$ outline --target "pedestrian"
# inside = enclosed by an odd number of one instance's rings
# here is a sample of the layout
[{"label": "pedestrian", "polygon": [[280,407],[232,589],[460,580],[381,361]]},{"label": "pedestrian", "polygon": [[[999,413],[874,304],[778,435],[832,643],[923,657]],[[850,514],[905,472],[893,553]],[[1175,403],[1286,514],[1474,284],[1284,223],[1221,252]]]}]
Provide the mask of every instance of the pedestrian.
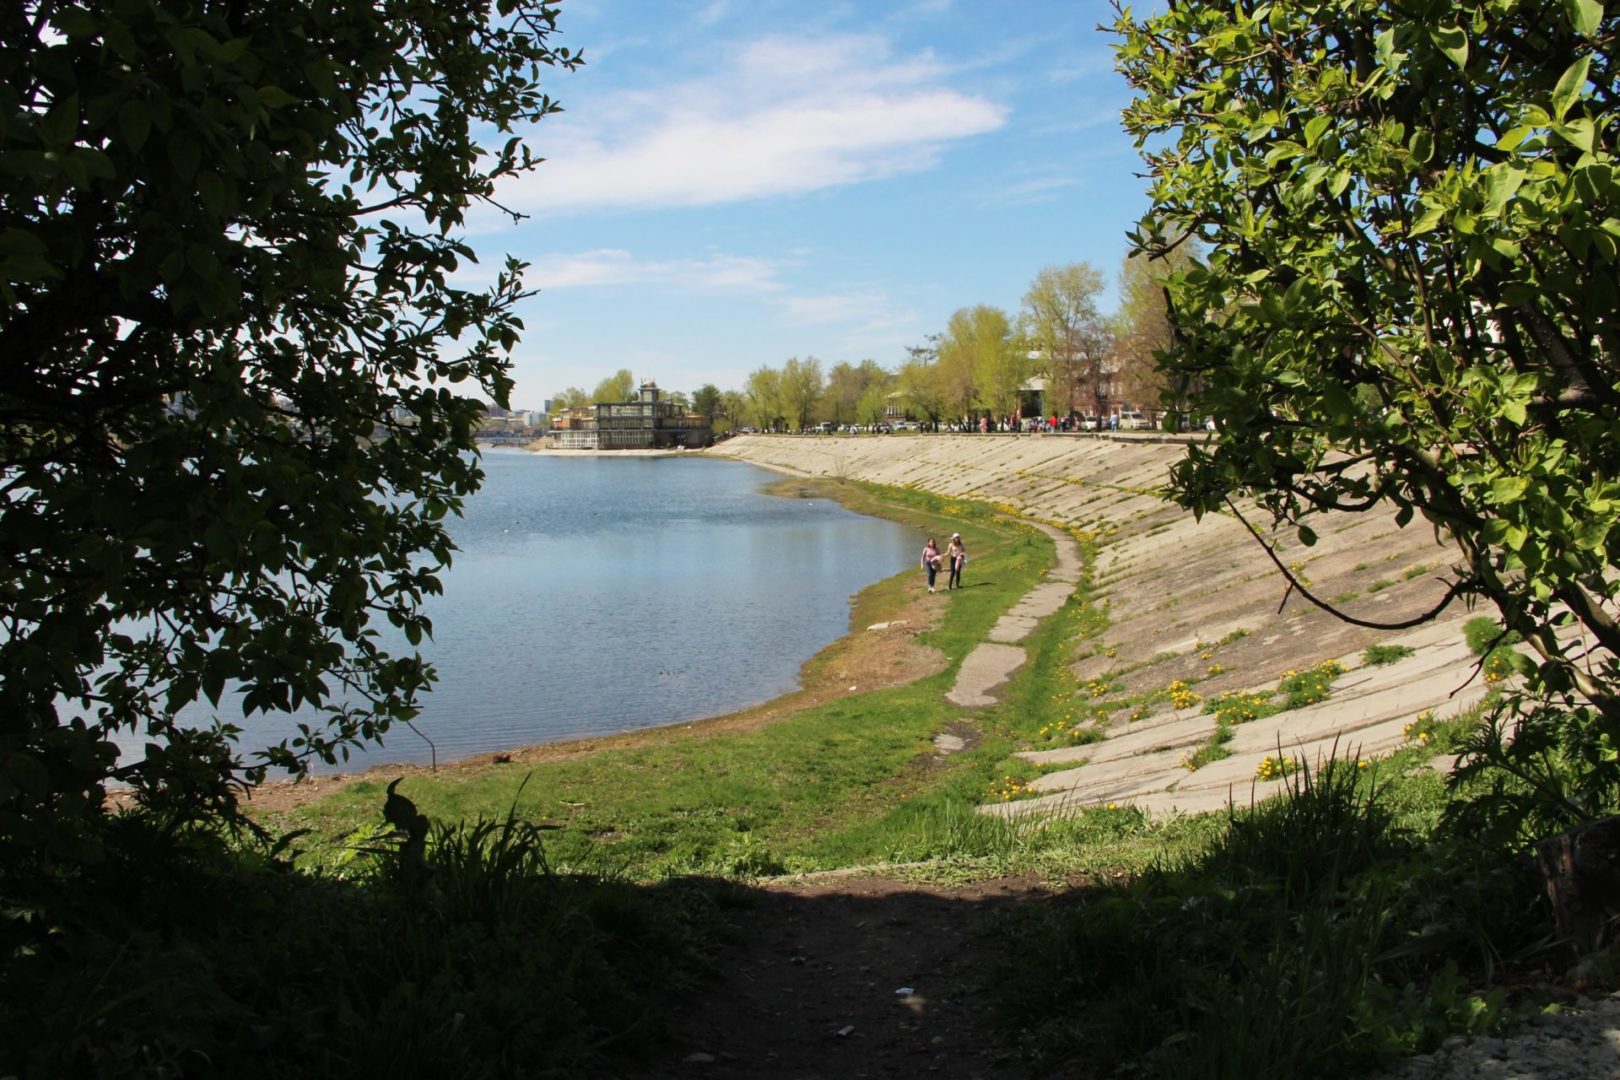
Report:
[{"label": "pedestrian", "polygon": [[943,558],[934,540],[931,536],[927,541],[922,553],[922,566],[926,573],[929,594],[935,592],[936,575],[943,565]]},{"label": "pedestrian", "polygon": [[961,580],[961,574],[967,560],[965,548],[959,533],[953,533],[948,544],[945,556],[949,566],[948,589],[958,589],[962,587]]}]

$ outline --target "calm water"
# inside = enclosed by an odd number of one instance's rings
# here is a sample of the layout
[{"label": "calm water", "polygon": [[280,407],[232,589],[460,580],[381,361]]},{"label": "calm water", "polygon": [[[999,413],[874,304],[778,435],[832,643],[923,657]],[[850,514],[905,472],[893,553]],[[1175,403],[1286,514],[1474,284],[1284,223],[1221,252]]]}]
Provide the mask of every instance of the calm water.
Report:
[{"label": "calm water", "polygon": [[[772,497],[761,491],[776,475],[744,463],[694,457],[566,457],[496,450],[484,452],[485,484],[450,530],[461,550],[428,609],[436,634],[422,649],[441,675],[415,724],[436,743],[440,761],[506,748],[675,723],[726,713],[794,690],[802,663],[848,630],[849,600],[858,591],[909,566],[920,543],[894,523],[852,514],[829,500]],[[351,760],[346,769],[400,760],[427,761],[430,748],[405,727],[395,727],[384,746]],[[263,744],[291,727],[287,718],[255,718],[246,724],[243,747]]]}]

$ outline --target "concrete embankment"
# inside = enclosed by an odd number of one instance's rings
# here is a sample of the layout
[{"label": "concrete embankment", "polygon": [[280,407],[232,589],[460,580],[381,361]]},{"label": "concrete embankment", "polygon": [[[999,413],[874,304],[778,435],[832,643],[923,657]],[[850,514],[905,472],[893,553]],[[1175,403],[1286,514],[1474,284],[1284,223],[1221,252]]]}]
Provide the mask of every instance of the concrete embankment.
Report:
[{"label": "concrete embankment", "polygon": [[[1054,768],[1037,782],[1040,798],[1005,803],[997,812],[1019,814],[1077,805],[1130,802],[1152,811],[1203,811],[1278,789],[1254,783],[1258,760],[1279,753],[1313,762],[1329,754],[1376,756],[1404,743],[1406,723],[1424,709],[1443,717],[1473,704],[1485,691],[1462,637],[1460,604],[1433,622],[1407,630],[1352,625],[1308,602],[1289,586],[1267,552],[1232,514],[1208,515],[1201,521],[1159,497],[1170,467],[1185,451],[1181,442],[1161,438],[1041,435],[1007,436],[738,437],[711,452],[797,475],[858,480],[995,503],[1035,520],[1091,534],[1099,541],[1089,586],[1110,617],[1104,633],[1082,646],[1074,671],[1083,686],[1079,704],[1155,695],[1158,703],[1113,716],[1100,743],[1030,751],[1029,759]],[[1388,628],[1429,610],[1445,592],[1444,573],[1454,553],[1421,524],[1399,529],[1390,518],[1366,514],[1331,515],[1315,523],[1319,542],[1307,548],[1291,533],[1271,534],[1258,512],[1250,517],[1303,587],[1352,617]],[[1192,771],[1187,756],[1210,739],[1215,723],[1203,704],[1225,693],[1271,691],[1285,675],[1331,660],[1346,668],[1328,701],[1235,728],[1230,758]],[[1386,667],[1364,667],[1361,653],[1374,643],[1406,645],[1411,654]]]}]

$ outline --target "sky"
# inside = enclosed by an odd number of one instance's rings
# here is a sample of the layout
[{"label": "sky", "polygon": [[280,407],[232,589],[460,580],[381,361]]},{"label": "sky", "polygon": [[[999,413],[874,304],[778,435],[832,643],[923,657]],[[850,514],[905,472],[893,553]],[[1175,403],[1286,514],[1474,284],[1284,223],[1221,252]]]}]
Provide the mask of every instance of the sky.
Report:
[{"label": "sky", "polygon": [[[528,262],[524,283],[539,290],[518,309],[526,329],[514,354],[512,407],[536,409],[564,387],[590,389],[621,368],[668,391],[741,390],[751,370],[814,356],[824,368],[870,359],[893,371],[958,309],[988,303],[1015,316],[1030,282],[1043,267],[1088,261],[1115,280],[1127,250],[1126,233],[1147,208],[1140,158],[1118,122],[1130,92],[1112,67],[1109,5],[1101,0],[564,0],[554,45],[584,51],[585,67],[553,72],[543,86],[565,109],[522,133],[545,164],[499,189],[501,203],[530,216],[516,224],[489,212],[471,219],[482,273],[493,274],[507,253]],[[1111,311],[1117,301],[1111,283],[1100,306]]]}]

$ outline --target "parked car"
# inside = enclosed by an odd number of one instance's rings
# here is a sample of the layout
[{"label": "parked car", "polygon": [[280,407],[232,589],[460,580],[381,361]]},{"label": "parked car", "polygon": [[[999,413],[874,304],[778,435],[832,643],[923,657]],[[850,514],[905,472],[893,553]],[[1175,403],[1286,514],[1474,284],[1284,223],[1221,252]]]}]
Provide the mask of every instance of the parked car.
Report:
[{"label": "parked car", "polygon": [[1152,425],[1140,411],[1130,410],[1132,411],[1122,411],[1119,415],[1119,430],[1148,430]]},{"label": "parked car", "polygon": [[1098,430],[1101,425],[1100,419],[1095,415],[1085,415],[1080,418],[1080,429],[1088,431],[1093,431]]}]

